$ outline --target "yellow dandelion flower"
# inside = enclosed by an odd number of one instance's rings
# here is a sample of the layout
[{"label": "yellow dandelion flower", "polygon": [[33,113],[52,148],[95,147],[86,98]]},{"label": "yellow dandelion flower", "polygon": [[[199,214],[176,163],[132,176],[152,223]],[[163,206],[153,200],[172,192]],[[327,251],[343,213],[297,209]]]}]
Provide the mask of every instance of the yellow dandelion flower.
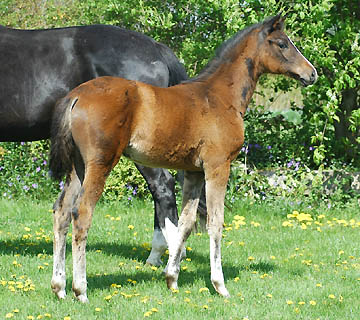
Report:
[{"label": "yellow dandelion flower", "polygon": [[187,252],[188,251],[192,251],[192,248],[190,247],[186,247]]},{"label": "yellow dandelion flower", "polygon": [[153,314],[151,313],[153,312],[149,311],[144,313],[144,317],[149,317]]},{"label": "yellow dandelion flower", "polygon": [[339,302],[343,302],[344,298],[340,295],[339,300]]},{"label": "yellow dandelion flower", "polygon": [[296,219],[301,222],[304,221],[311,221],[313,220],[310,214],[302,213],[300,213],[300,214],[296,216]]},{"label": "yellow dandelion flower", "polygon": [[273,297],[272,294],[269,293],[265,296],[271,299]]},{"label": "yellow dandelion flower", "polygon": [[204,309],[208,309],[210,307],[207,305],[203,305],[202,308]]},{"label": "yellow dandelion flower", "polygon": [[[34,320],[35,319],[34,316],[30,316],[32,315],[26,317],[28,318],[26,319],[30,320]],[[65,319],[64,318],[64,320],[65,320]]]},{"label": "yellow dandelion flower", "polygon": [[108,295],[103,299],[107,301],[111,300],[112,296],[113,295]]},{"label": "yellow dandelion flower", "polygon": [[322,287],[322,284],[321,283],[317,283],[316,286],[317,287]]},{"label": "yellow dandelion flower", "polygon": [[185,299],[184,297],[184,301],[188,303],[191,301],[190,299],[186,297]]},{"label": "yellow dandelion flower", "polygon": [[234,282],[237,282],[241,279],[239,277],[235,277],[234,280]]},{"label": "yellow dandelion flower", "polygon": [[240,246],[244,246],[245,244],[245,242],[241,241],[237,244]]},{"label": "yellow dandelion flower", "polygon": [[245,220],[245,217],[243,216],[235,215],[234,218],[234,220],[241,220],[239,221],[244,220]]},{"label": "yellow dandelion flower", "polygon": [[134,230],[132,229],[136,228],[132,225],[128,225],[128,229],[130,230]]},{"label": "yellow dandelion flower", "polygon": [[183,266],[182,269],[184,271],[185,271],[189,268],[187,266]]},{"label": "yellow dandelion flower", "polygon": [[31,230],[29,227],[25,227],[24,230],[28,232],[32,231]]},{"label": "yellow dandelion flower", "polygon": [[151,311],[154,312],[158,312],[158,309],[156,308],[152,308]]},{"label": "yellow dandelion flower", "polygon": [[12,313],[7,313],[5,316],[5,318],[10,318],[14,317],[14,314]]},{"label": "yellow dandelion flower", "polygon": [[19,309],[15,309],[14,308],[13,313],[19,313]]},{"label": "yellow dandelion flower", "polygon": [[154,271],[158,270],[158,268],[154,266],[151,266],[151,269]]},{"label": "yellow dandelion flower", "polygon": [[210,290],[206,287],[202,288],[200,288],[199,291],[200,293],[209,291]]},{"label": "yellow dandelion flower", "polygon": [[177,289],[171,288],[171,291],[174,293],[179,293],[179,290]]},{"label": "yellow dandelion flower", "polygon": [[340,255],[344,254],[344,252],[345,251],[341,250],[337,253]]},{"label": "yellow dandelion flower", "polygon": [[298,305],[305,305],[305,302],[304,301],[300,301],[299,300]]},{"label": "yellow dandelion flower", "polygon": [[190,290],[186,290],[185,292],[186,294],[190,294],[192,292]]},{"label": "yellow dandelion flower", "polygon": [[45,313],[44,316],[50,318],[51,318],[51,314],[47,313]]},{"label": "yellow dandelion flower", "polygon": [[289,300],[288,300],[285,302],[289,305],[292,305],[293,303],[293,301]]},{"label": "yellow dandelion flower", "polygon": [[283,227],[291,227],[294,225],[289,221],[284,221],[282,224]]},{"label": "yellow dandelion flower", "polygon": [[309,304],[313,306],[317,305],[316,304],[316,301],[312,300],[308,302],[310,303]]},{"label": "yellow dandelion flower", "polygon": [[328,297],[331,299],[335,299],[337,297],[333,294],[330,294]]},{"label": "yellow dandelion flower", "polygon": [[256,259],[255,258],[251,256],[249,256],[248,259],[248,261],[252,261]]},{"label": "yellow dandelion flower", "polygon": [[42,319],[44,316],[40,314],[40,315],[37,316],[36,319]]},{"label": "yellow dandelion flower", "polygon": [[98,307],[96,308],[95,309],[96,312],[100,312],[102,309]]},{"label": "yellow dandelion flower", "polygon": [[273,256],[270,256],[271,261],[272,260],[275,260],[276,258],[276,257],[272,255]]}]

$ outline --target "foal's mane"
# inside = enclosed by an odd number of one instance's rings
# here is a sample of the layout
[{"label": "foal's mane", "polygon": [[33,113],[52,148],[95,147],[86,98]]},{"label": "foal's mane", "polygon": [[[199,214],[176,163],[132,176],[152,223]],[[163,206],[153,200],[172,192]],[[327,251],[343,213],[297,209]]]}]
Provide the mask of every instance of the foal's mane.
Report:
[{"label": "foal's mane", "polygon": [[188,80],[184,81],[186,83],[193,82],[197,82],[206,80],[209,75],[210,75],[222,64],[229,61],[229,53],[243,41],[247,36],[249,34],[255,29],[262,25],[266,23],[273,18],[271,17],[260,23],[255,24],[245,28],[239,31],[233,36],[227,40],[222,43],[215,51],[215,55],[201,71],[198,75]]}]

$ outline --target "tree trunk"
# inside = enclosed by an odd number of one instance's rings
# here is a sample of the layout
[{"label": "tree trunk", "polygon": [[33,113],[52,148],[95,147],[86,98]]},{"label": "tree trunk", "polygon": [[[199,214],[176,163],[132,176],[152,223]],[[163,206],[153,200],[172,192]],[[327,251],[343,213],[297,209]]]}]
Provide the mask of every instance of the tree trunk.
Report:
[{"label": "tree trunk", "polygon": [[355,141],[360,132],[353,132],[348,129],[350,124],[349,119],[353,110],[357,109],[360,107],[358,104],[358,88],[351,88],[343,91],[342,94],[342,101],[340,105],[340,109],[337,114],[340,120],[339,122],[335,122],[335,134],[336,138],[339,142],[337,149],[340,157],[345,155],[348,160],[352,160],[360,150],[360,145]]}]

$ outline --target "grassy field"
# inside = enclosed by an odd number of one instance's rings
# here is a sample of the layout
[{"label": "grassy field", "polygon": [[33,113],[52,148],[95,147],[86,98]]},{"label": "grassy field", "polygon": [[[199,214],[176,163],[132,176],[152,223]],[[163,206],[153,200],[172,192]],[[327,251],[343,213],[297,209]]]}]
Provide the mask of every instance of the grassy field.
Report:
[{"label": "grassy field", "polygon": [[227,287],[231,294],[229,299],[220,298],[214,291],[210,282],[208,236],[204,233],[193,233],[187,243],[187,260],[183,262],[179,282],[179,293],[167,290],[161,269],[145,265],[152,236],[153,215],[151,203],[135,202],[130,205],[116,203],[102,204],[97,207],[89,237],[87,255],[88,295],[90,304],[82,305],[74,299],[71,292],[71,251],[67,255],[68,295],[64,301],[58,301],[52,293],[50,287],[52,268],[52,225],[51,202],[12,201],[0,200],[0,319],[145,319],[360,319],[360,262],[359,241],[360,219],[358,215],[358,205],[350,204],[344,209],[309,209],[297,212],[297,207],[289,209],[277,204],[253,204],[248,201],[235,203],[231,211],[227,210],[223,244],[223,267]]}]

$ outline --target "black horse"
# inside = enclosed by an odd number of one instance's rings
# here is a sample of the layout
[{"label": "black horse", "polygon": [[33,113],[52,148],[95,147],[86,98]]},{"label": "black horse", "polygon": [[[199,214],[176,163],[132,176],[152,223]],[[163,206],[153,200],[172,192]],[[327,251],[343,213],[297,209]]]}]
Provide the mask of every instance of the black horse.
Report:
[{"label": "black horse", "polygon": [[[109,25],[95,25],[93,26],[76,27],[42,30],[15,30],[0,26],[0,141],[30,141],[50,138],[51,118],[58,116],[54,109],[56,101],[78,85],[95,77],[108,75],[143,81],[153,85],[165,87],[177,84],[188,77],[184,67],[168,47],[140,33]],[[162,232],[170,237],[174,226],[177,226],[178,218],[174,192],[174,179],[166,169],[155,169],[136,165],[146,180],[154,200],[155,210],[154,235],[151,252],[147,262],[156,265],[161,263],[160,258],[167,245]],[[69,205],[65,196],[67,185],[57,201],[55,209]],[[78,180],[71,188],[77,188],[81,185]]]}]

